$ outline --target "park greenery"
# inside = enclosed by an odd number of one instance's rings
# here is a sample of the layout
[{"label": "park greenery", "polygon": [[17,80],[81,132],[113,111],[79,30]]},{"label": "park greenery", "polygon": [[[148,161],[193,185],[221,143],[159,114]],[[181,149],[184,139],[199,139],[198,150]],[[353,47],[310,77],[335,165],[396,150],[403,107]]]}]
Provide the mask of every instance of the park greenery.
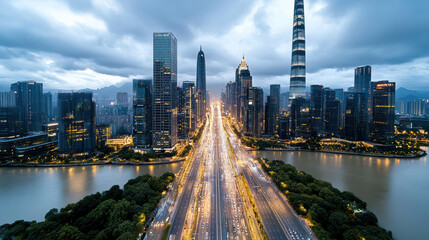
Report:
[{"label": "park greenery", "polygon": [[173,157],[177,155],[177,151],[169,152],[153,152],[145,153],[143,154],[138,152],[134,152],[130,147],[124,147],[113,156],[116,157],[121,160],[125,160],[137,162],[148,162],[152,160],[153,159],[164,158],[168,158]]},{"label": "park greenery", "polygon": [[78,202],[68,205],[60,210],[53,208],[45,216],[45,221],[39,222],[34,221],[30,222],[21,220],[13,223],[0,226],[0,239],[7,240],[15,239],[16,240],[23,239],[46,240],[55,239],[70,240],[93,239],[97,240],[110,239],[117,239],[121,240],[130,239],[137,239],[140,233],[144,233],[146,223],[157,205],[168,185],[173,181],[174,177],[173,173],[166,173],[160,177],[153,177],[149,175],[144,175],[130,180],[125,184],[124,189],[120,189],[118,185],[114,186],[109,190],[87,196]]},{"label": "park greenery", "polygon": [[258,157],[258,160],[262,167],[269,175],[281,191],[285,194],[294,210],[300,215],[310,221],[310,225],[317,238],[323,240],[335,239],[354,240],[360,239],[373,240],[377,239],[388,240],[392,239],[392,231],[387,231],[379,226],[377,217],[371,212],[366,209],[366,203],[358,198],[353,193],[345,191],[343,192],[333,187],[330,183],[317,179],[310,175],[303,172],[299,171],[294,167],[281,161],[270,161]]}]

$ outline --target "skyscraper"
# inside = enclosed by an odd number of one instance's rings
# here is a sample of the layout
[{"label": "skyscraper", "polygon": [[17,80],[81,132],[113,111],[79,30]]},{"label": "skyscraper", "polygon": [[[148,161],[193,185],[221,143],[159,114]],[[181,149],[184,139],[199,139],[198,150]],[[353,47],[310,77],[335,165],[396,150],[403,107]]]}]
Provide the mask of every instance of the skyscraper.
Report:
[{"label": "skyscraper", "polygon": [[58,116],[59,124],[58,137],[59,153],[68,154],[74,154],[91,153],[95,150],[96,144],[96,122],[95,103],[92,99],[92,93],[75,92],[73,93],[58,93]]},{"label": "skyscraper", "polygon": [[291,108],[291,133],[292,137],[310,137],[311,133],[311,129],[310,108],[310,104],[308,100],[304,98],[300,97],[293,100],[292,99]]},{"label": "skyscraper", "polygon": [[373,141],[383,143],[392,143],[394,140],[394,131],[395,109],[395,83],[387,81],[381,81],[377,82],[372,82],[372,100],[373,108],[372,127],[372,131],[371,135]]},{"label": "skyscraper", "polygon": [[195,87],[195,83],[192,81],[184,81],[182,85],[183,92],[184,98],[184,106],[186,125],[185,123],[188,133],[194,131],[196,128],[196,110]]},{"label": "skyscraper", "polygon": [[[236,80],[237,96],[237,113],[236,119],[240,126],[240,129],[248,125],[244,122],[247,120],[248,96],[249,90],[252,86],[252,77],[249,70],[248,66],[243,55],[243,58],[240,64],[236,70]],[[245,132],[248,131],[245,129],[241,129]]]},{"label": "skyscraper", "polygon": [[43,122],[46,123],[50,123],[52,120],[53,115],[52,100],[52,93],[48,92],[43,94]]},{"label": "skyscraper", "polygon": [[263,125],[263,119],[264,101],[263,92],[262,88],[255,87],[251,87],[250,89],[249,87],[249,100],[247,118],[248,118],[246,122],[248,126],[247,127],[247,134],[253,137],[259,137],[262,135]]},{"label": "skyscraper", "polygon": [[293,99],[300,97],[305,98],[306,74],[305,46],[305,31],[304,8],[304,0],[295,0],[294,9],[293,33],[292,46],[292,52],[291,69],[290,82],[289,103]]},{"label": "skyscraper", "polygon": [[371,80],[371,66],[360,66],[355,69],[354,80],[354,89],[355,93],[363,93],[365,101],[363,101],[364,107],[364,121],[360,127],[364,130],[363,131],[364,135],[362,140],[368,140],[369,138],[370,127],[371,119],[371,88],[370,84]]},{"label": "skyscraper", "polygon": [[334,90],[325,87],[324,92],[324,126],[324,133],[328,136],[333,137],[333,136],[337,137],[339,136],[340,112],[340,101],[336,100],[335,94],[336,95]]},{"label": "skyscraper", "polygon": [[278,110],[277,112],[278,107],[277,102],[278,104],[277,98],[274,96],[267,96],[267,98],[265,110],[265,133],[268,135],[274,135],[276,132],[277,124],[277,120]]},{"label": "skyscraper", "polygon": [[312,136],[316,137],[317,136],[322,136],[323,134],[324,119],[323,116],[324,90],[322,85],[311,85],[310,103],[311,127]]},{"label": "skyscraper", "polygon": [[159,151],[173,151],[177,143],[177,70],[177,41],[174,35],[168,31],[163,33],[153,33],[153,83],[154,89],[153,112],[153,121],[152,125],[153,137],[153,149]]},{"label": "skyscraper", "polygon": [[226,86],[226,110],[229,116],[234,117],[236,117],[236,112],[237,112],[236,108],[237,104],[237,99],[236,82],[232,82],[230,81]]},{"label": "skyscraper", "polygon": [[34,81],[24,81],[12,84],[10,90],[16,92],[16,105],[20,108],[20,112],[22,121],[23,132],[34,131],[42,131],[43,102],[43,87],[42,83],[37,83]]},{"label": "skyscraper", "polygon": [[198,111],[197,116],[198,122],[202,122],[205,117],[206,110],[207,104],[206,93],[206,73],[205,56],[203,50],[202,52],[202,47],[200,47],[200,51],[198,52],[197,61],[196,83],[197,100],[198,102],[197,111]]},{"label": "skyscraper", "polygon": [[148,148],[152,147],[152,80],[146,80],[134,79],[133,82],[133,142],[135,147],[148,149]]}]

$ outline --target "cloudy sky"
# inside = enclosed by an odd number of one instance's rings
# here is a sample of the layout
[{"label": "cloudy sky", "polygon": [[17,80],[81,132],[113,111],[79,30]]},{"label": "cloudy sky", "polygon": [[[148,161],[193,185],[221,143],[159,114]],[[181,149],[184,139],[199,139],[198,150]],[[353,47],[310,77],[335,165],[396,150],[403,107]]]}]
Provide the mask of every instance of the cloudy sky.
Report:
[{"label": "cloudy sky", "polygon": [[[265,87],[273,83],[279,83],[286,89],[289,85],[293,0],[123,0],[70,0],[66,1],[0,0],[0,86],[7,86],[14,81],[31,79],[44,83],[44,88],[76,89],[87,88],[98,88],[114,84],[120,85],[136,77],[152,78],[152,33],[158,31],[171,31],[178,38],[179,82],[186,80],[195,80],[196,62],[197,53],[201,44],[206,55],[208,88],[223,85],[234,78],[234,72],[244,54],[253,76],[254,85]],[[368,64],[373,66],[373,80],[387,80],[396,81],[398,86],[413,89],[429,89],[429,18],[427,14],[429,4],[427,0],[393,0],[305,0],[307,51],[307,85],[320,84],[335,88],[353,86],[353,67]]]}]

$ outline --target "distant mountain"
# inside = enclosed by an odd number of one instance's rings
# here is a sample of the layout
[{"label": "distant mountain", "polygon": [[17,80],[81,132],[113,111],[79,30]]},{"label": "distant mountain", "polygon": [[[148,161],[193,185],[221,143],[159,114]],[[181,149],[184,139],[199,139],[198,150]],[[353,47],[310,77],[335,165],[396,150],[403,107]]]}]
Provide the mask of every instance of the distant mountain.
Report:
[{"label": "distant mountain", "polygon": [[425,99],[429,98],[429,89],[423,91],[411,90],[401,87],[397,89],[395,95],[396,93],[396,99],[397,101],[406,100],[412,100],[421,98],[425,98]]},{"label": "distant mountain", "polygon": [[119,87],[113,85],[95,90],[93,90],[94,93],[100,96],[116,96],[116,93],[119,92],[127,92],[131,97],[132,93],[132,82],[128,82]]}]

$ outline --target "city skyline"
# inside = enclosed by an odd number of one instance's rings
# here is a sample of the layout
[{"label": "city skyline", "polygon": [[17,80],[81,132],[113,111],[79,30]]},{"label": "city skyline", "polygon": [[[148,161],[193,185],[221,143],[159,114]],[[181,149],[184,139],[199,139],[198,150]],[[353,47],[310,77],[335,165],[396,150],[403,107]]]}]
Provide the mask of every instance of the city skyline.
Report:
[{"label": "city skyline", "polygon": [[[266,88],[270,84],[281,83],[283,89],[289,87],[291,32],[292,22],[279,19],[292,19],[293,0],[280,3],[275,1],[261,2],[257,1],[246,4],[239,15],[226,10],[224,24],[216,23],[210,18],[200,20],[192,16],[184,18],[180,23],[172,22],[173,17],[161,12],[159,16],[154,16],[150,11],[161,7],[170,8],[161,4],[144,3],[124,5],[112,1],[101,4],[97,1],[90,3],[55,2],[43,3],[33,7],[29,2],[15,1],[5,5],[0,12],[0,16],[6,18],[12,13],[20,24],[14,25],[0,25],[0,48],[4,58],[0,62],[1,68],[0,88],[6,88],[11,82],[30,80],[44,83],[45,89],[77,89],[83,86],[95,89],[113,84],[121,85],[135,78],[150,78],[152,70],[151,63],[151,33],[161,30],[173,30],[181,43],[178,54],[180,64],[178,68],[178,83],[195,79],[195,50],[202,44],[210,57],[207,62],[207,88],[211,90],[233,79],[231,72],[240,56],[244,53],[253,73],[255,85]],[[373,80],[394,80],[398,87],[417,89],[424,88],[429,61],[428,50],[424,45],[428,36],[419,30],[429,24],[425,19],[416,21],[418,26],[410,26],[406,24],[407,15],[425,9],[425,3],[418,3],[405,7],[406,1],[398,1],[387,11],[381,8],[386,1],[377,2],[363,1],[356,3],[343,3],[307,0],[305,4],[306,18],[308,28],[307,41],[308,68],[307,85],[321,84],[335,88],[346,88],[353,85],[353,68],[366,63],[374,68]],[[184,9],[173,14],[181,15],[200,7],[199,18],[201,13],[212,14],[217,10],[224,10],[227,2],[220,2],[206,4],[187,2]],[[382,21],[368,22],[376,13],[386,17]],[[155,23],[140,28],[141,22]],[[402,36],[415,36],[411,42]],[[236,5],[244,6],[241,2],[235,2],[231,9]],[[40,29],[37,34],[29,29]],[[403,14],[393,14],[403,10]],[[18,40],[14,37],[31,41]]]}]

